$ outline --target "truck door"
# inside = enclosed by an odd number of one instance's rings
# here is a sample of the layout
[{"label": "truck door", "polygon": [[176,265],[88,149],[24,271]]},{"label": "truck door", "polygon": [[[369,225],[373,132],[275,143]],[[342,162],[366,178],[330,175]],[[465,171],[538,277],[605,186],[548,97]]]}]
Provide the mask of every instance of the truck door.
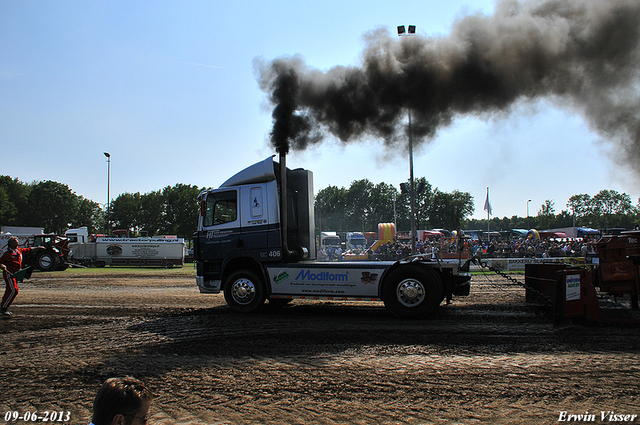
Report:
[{"label": "truck door", "polygon": [[207,193],[206,200],[202,200],[201,208],[203,208],[201,220],[201,230],[198,235],[199,241],[200,259],[211,261],[221,261],[231,253],[239,248],[240,235],[241,229],[239,217],[238,191],[233,190],[215,191]]}]

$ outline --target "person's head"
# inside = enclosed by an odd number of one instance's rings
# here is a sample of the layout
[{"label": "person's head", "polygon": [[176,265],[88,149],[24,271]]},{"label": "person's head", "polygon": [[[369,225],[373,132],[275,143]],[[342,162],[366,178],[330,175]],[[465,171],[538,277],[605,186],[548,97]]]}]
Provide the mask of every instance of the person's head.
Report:
[{"label": "person's head", "polygon": [[9,247],[9,248],[14,249],[18,247],[18,239],[15,237],[11,237],[8,241],[7,243]]},{"label": "person's head", "polygon": [[150,406],[153,396],[149,389],[140,381],[134,378],[128,377],[110,378],[105,381],[95,397],[93,408],[93,416],[92,421],[94,425],[141,425],[147,423]]}]

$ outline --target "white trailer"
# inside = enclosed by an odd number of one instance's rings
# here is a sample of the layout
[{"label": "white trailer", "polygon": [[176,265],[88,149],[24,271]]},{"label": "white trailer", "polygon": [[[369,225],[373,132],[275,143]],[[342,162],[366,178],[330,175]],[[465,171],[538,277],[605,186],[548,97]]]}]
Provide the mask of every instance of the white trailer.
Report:
[{"label": "white trailer", "polygon": [[108,265],[115,266],[157,266],[170,268],[184,265],[184,261],[186,246],[184,238],[171,237],[155,238],[129,238],[97,237],[95,242],[79,243],[72,244],[71,261],[85,265],[102,266]]},{"label": "white trailer", "polygon": [[29,238],[34,235],[40,235],[44,234],[44,227],[34,227],[12,226],[2,226],[0,236],[0,254],[7,250],[8,240],[14,237],[18,239],[19,246],[23,247],[27,246],[29,242]]},{"label": "white trailer", "polygon": [[13,234],[14,236],[21,235],[29,235],[27,236],[38,234],[44,234],[44,227],[36,227],[14,226],[2,226],[1,230],[2,234],[9,233]]}]

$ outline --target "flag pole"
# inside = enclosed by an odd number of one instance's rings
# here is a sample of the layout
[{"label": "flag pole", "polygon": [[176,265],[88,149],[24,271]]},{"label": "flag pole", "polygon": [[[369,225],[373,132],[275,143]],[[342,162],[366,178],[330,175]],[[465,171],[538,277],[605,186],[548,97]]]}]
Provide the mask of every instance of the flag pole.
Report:
[{"label": "flag pole", "polygon": [[487,241],[491,240],[489,234],[490,230],[490,217],[492,210],[489,199],[489,187],[487,187],[486,200],[485,198],[484,210],[487,211]]},{"label": "flag pole", "polygon": [[489,187],[487,187],[486,202],[487,208],[487,221],[488,237],[488,241],[490,238],[490,234],[489,236],[490,228],[490,209],[491,211],[489,200]]}]

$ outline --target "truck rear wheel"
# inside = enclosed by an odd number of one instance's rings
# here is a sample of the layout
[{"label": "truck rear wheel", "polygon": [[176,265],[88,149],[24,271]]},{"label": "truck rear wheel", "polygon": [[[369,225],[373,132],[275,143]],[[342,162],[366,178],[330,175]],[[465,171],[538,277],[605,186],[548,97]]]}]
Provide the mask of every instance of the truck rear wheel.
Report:
[{"label": "truck rear wheel", "polygon": [[401,267],[391,273],[384,284],[382,291],[383,300],[387,309],[396,316],[404,318],[420,318],[428,316],[434,313],[436,309],[442,301],[443,285],[440,276],[432,270],[415,267]]},{"label": "truck rear wheel", "polygon": [[253,272],[246,270],[239,270],[229,275],[224,284],[224,295],[226,303],[234,310],[238,312],[247,313],[253,312],[264,304],[266,296],[263,282]]}]

